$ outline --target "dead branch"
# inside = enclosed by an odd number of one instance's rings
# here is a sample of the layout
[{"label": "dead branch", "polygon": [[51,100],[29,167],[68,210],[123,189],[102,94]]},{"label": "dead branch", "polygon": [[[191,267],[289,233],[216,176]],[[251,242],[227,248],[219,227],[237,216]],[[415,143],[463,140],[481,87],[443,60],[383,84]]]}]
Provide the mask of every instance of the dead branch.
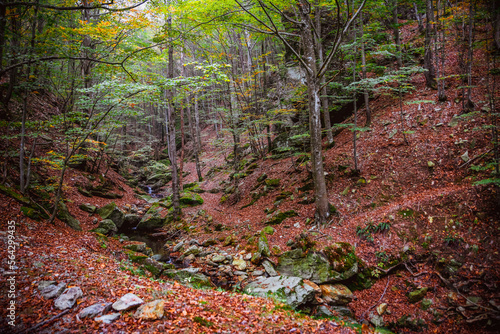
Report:
[{"label": "dead branch", "polygon": [[19,334],[27,332],[27,333],[31,333],[35,331],[34,330],[46,324],[51,322],[56,319],[68,313],[71,310],[67,309],[49,319],[46,320],[36,325],[35,326],[20,332]]}]

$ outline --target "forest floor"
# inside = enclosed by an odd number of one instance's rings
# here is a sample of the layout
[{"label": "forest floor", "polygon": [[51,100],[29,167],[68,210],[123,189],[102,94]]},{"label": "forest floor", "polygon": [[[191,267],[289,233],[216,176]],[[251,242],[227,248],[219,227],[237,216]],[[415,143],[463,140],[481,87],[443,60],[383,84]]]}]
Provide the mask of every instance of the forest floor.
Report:
[{"label": "forest floor", "polygon": [[[91,216],[77,208],[81,202],[102,206],[113,201],[120,207],[145,204],[115,171],[110,170],[107,175],[125,194],[121,199],[86,198],[76,191],[75,185],[84,177],[81,172],[70,169],[65,180],[65,194],[70,212],[82,223],[83,232],[75,232],[58,220],[52,225],[25,217],[20,210],[21,204],[0,193],[1,231],[7,231],[8,221],[16,221],[15,239],[19,242],[15,255],[18,274],[16,278],[16,330],[7,326],[6,307],[1,308],[0,329],[10,333],[126,333],[161,332],[200,333],[204,332],[233,333],[326,333],[371,332],[375,329],[363,323],[369,311],[381,303],[387,303],[390,313],[383,314],[385,322],[395,323],[407,314],[425,320],[426,327],[417,329],[430,333],[473,333],[498,331],[490,315],[498,316],[500,274],[498,193],[492,187],[472,185],[484,175],[469,170],[472,164],[480,164],[491,146],[488,132],[479,128],[487,123],[486,115],[480,113],[468,119],[456,119],[461,113],[461,102],[453,97],[460,82],[449,79],[449,101],[433,104],[419,101],[435,100],[436,91],[425,88],[422,74],[412,78],[416,90],[404,97],[402,116],[398,101],[389,96],[378,96],[372,101],[373,119],[370,131],[358,133],[357,144],[360,175],[353,172],[353,134],[345,129],[335,137],[335,146],[324,150],[329,200],[339,211],[328,224],[318,229],[308,223],[314,218],[314,204],[299,204],[305,193],[298,189],[311,181],[308,164],[293,164],[291,158],[258,160],[258,169],[238,183],[239,195],[230,197],[221,205],[222,193],[203,193],[204,205],[183,210],[186,220],[201,208],[213,217],[213,221],[229,227],[218,232],[204,230],[206,222],[193,220],[194,232],[183,234],[183,238],[195,238],[199,241],[258,232],[265,226],[266,210],[272,208],[278,195],[283,192],[293,193],[278,204],[280,211],[294,210],[299,214],[274,227],[276,232],[268,237],[269,245],[288,251],[287,241],[305,231],[309,233],[319,249],[339,241],[348,242],[356,247],[356,255],[368,266],[383,266],[404,252],[409,256],[399,265],[380,272],[380,277],[370,289],[354,291],[355,300],[349,304],[362,327],[353,329],[338,321],[317,319],[289,310],[275,301],[227,291],[194,289],[169,280],[158,280],[138,274],[136,267],[125,265],[126,257],[118,240],[110,237],[104,245],[89,230],[96,227]],[[165,317],[160,321],[149,322],[136,320],[129,312],[110,325],[77,318],[79,310],[101,300],[113,301],[130,291],[147,301],[159,298],[166,300]],[[70,286],[78,286],[85,292],[76,307],[65,313],[55,309],[50,300],[43,299],[37,291],[37,283],[43,280],[65,281]],[[222,181],[228,180],[227,162],[215,141],[215,132],[207,127],[202,134],[204,174],[213,167],[222,167],[221,171],[199,184],[205,190],[220,188]],[[263,173],[280,181],[280,186],[248,207],[256,180]],[[406,294],[416,287],[430,287],[426,297],[432,300],[432,311],[424,310],[420,303],[410,303]],[[185,183],[197,181],[194,162],[187,162],[183,168],[190,173],[184,179]],[[385,231],[362,234],[357,232],[371,224],[376,225],[387,223]],[[444,278],[439,268],[456,262],[460,264],[456,273]],[[0,303],[7,306],[7,284],[2,276]],[[484,101],[485,91],[480,88],[475,89],[474,101]],[[454,67],[454,57],[450,54],[448,68]],[[240,248],[255,249],[242,240]],[[236,251],[233,246],[221,247],[230,253]],[[477,66],[476,78],[481,77],[481,67]],[[2,239],[7,241],[7,232],[1,232]],[[400,332],[412,332],[411,328],[403,328]],[[408,144],[404,142],[403,133],[407,136]],[[365,122],[361,114],[359,124]],[[466,152],[470,160],[462,158]]]}]

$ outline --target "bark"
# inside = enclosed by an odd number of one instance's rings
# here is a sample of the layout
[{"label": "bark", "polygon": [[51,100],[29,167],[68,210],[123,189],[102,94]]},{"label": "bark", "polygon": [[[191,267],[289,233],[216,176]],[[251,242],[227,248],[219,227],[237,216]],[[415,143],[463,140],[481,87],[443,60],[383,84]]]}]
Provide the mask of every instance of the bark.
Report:
[{"label": "bark", "polygon": [[[445,89],[445,75],[444,71],[445,55],[445,30],[441,23],[439,23],[439,31],[436,25],[436,53],[435,51],[436,59],[436,67],[437,77],[440,79],[437,81],[438,93],[438,100],[442,102],[447,100]],[[440,2],[443,7],[443,16],[445,15],[446,3],[438,1],[437,8],[437,14],[436,21],[439,22],[439,9]]]},{"label": "bark", "polygon": [[316,211],[315,218],[317,224],[322,224],[326,223],[329,216],[329,208],[323,164],[321,133],[321,100],[319,94],[319,87],[317,78],[316,59],[312,26],[310,21],[306,3],[303,3],[299,10],[303,24],[301,34],[304,48],[306,64],[310,70],[306,70],[309,101],[309,125],[311,144],[311,150],[312,170],[314,182]]},{"label": "bark", "polygon": [[[360,20],[361,42],[361,48],[362,68],[362,72],[363,80],[367,78],[366,64],[365,47],[365,43],[363,38],[364,34],[363,16],[361,11],[360,16]],[[366,113],[366,119],[365,126],[368,127],[371,125],[371,112],[369,102],[369,95],[368,90],[365,89],[364,92],[365,107]]]},{"label": "bark", "polygon": [[423,32],[424,30],[423,22],[422,17],[418,10],[417,4],[415,2],[413,3],[415,14],[415,16],[418,23],[418,28],[419,32]]},{"label": "bark", "polygon": [[430,23],[434,20],[432,0],[426,0],[426,18],[425,41],[424,66],[427,71],[424,74],[426,81],[427,87],[435,89],[436,87],[435,71],[433,59],[432,49],[431,45],[433,33],[433,25]]}]

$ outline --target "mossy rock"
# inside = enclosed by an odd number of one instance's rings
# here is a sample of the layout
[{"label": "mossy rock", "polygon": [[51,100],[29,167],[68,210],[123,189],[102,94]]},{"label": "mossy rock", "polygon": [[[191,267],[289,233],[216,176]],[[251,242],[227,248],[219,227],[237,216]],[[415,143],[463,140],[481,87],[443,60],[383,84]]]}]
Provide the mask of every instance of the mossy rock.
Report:
[{"label": "mossy rock", "polygon": [[91,204],[87,203],[81,203],[79,206],[79,207],[81,210],[89,213],[92,214],[97,210],[97,207]]},{"label": "mossy rock", "polygon": [[86,197],[93,197],[92,193],[83,188],[79,186],[77,187],[77,191],[81,194]]},{"label": "mossy rock", "polygon": [[408,298],[410,303],[415,303],[421,300],[426,296],[428,289],[429,288],[425,287],[413,291],[408,294]]},{"label": "mossy rock", "polygon": [[96,229],[91,230],[91,232],[97,232],[106,235],[117,233],[118,229],[114,222],[110,219],[105,219],[101,221]]},{"label": "mossy rock", "polygon": [[26,216],[30,218],[38,221],[42,219],[48,219],[49,217],[45,212],[41,212],[33,208],[25,206],[22,206],[21,208],[21,212]]},{"label": "mossy rock", "polygon": [[13,189],[0,184],[0,192],[7,196],[12,198],[21,203],[29,206],[31,204],[29,198],[23,196],[15,192]]},{"label": "mossy rock", "polygon": [[67,207],[63,201],[60,201],[58,207],[58,212],[57,216],[60,220],[64,222],[73,229],[79,231],[83,230],[82,229],[79,221],[70,214],[68,209],[67,208]]},{"label": "mossy rock", "polygon": [[285,191],[281,192],[276,198],[276,202],[277,201],[290,198],[290,195],[291,197],[293,193],[289,191]]},{"label": "mossy rock", "polygon": [[162,273],[166,276],[170,278],[180,282],[189,284],[195,287],[201,288],[205,287],[210,288],[213,286],[209,278],[203,274],[198,272],[198,268],[188,268],[179,270],[172,269],[166,270]]},{"label": "mossy rock", "polygon": [[266,178],[265,183],[268,187],[278,187],[280,184],[280,179],[267,179]]},{"label": "mossy rock", "polygon": [[[309,252],[298,248],[284,253],[279,258],[277,270],[283,275],[295,276],[307,279],[317,284],[340,282],[349,279],[358,273],[358,261],[352,261],[351,253],[347,253],[344,258],[340,257],[341,252],[329,255],[327,254],[326,249],[322,252]],[[334,258],[333,262],[330,261],[330,257]],[[346,250],[342,246],[341,250]],[[336,246],[333,250],[337,250]]]},{"label": "mossy rock", "polygon": [[267,226],[263,228],[261,233],[269,235],[273,235],[275,231],[273,227],[269,226]]},{"label": "mossy rock", "polygon": [[181,206],[194,206],[201,205],[204,203],[203,199],[199,194],[195,193],[184,193],[179,200]]},{"label": "mossy rock", "polygon": [[124,249],[127,249],[135,252],[146,253],[147,246],[145,242],[133,241],[123,246]]},{"label": "mossy rock", "polygon": [[124,220],[124,213],[119,209],[115,203],[116,202],[111,202],[103,207],[96,210],[96,213],[104,219],[111,219],[115,224],[119,229],[123,224]]},{"label": "mossy rock", "polygon": [[124,252],[128,257],[130,261],[134,263],[143,264],[144,262],[148,257],[147,255],[129,250],[125,250]]},{"label": "mossy rock", "polygon": [[254,163],[250,164],[247,168],[247,173],[253,173],[253,171],[259,167],[257,163]]},{"label": "mossy rock", "polygon": [[289,210],[284,212],[281,212],[280,210],[276,210],[278,211],[275,211],[271,218],[264,223],[267,225],[276,225],[281,223],[286,219],[292,217],[298,216],[297,212],[293,210]]},{"label": "mossy rock", "polygon": [[137,225],[137,230],[153,230],[160,227],[164,225],[164,219],[161,217],[160,212],[160,207],[159,203],[154,203],[142,218],[140,222]]},{"label": "mossy rock", "polygon": [[257,179],[257,182],[260,183],[264,181],[268,177],[266,173],[261,174]]},{"label": "mossy rock", "polygon": [[332,265],[335,271],[343,272],[348,270],[354,266],[354,264],[358,263],[358,259],[355,253],[354,247],[350,244],[345,242],[338,242],[334,244],[325,248],[323,252],[326,256],[329,261]]},{"label": "mossy rock", "polygon": [[258,253],[262,255],[263,256],[269,257],[271,254],[268,243],[268,240],[266,234],[263,233],[259,238],[258,243]]}]

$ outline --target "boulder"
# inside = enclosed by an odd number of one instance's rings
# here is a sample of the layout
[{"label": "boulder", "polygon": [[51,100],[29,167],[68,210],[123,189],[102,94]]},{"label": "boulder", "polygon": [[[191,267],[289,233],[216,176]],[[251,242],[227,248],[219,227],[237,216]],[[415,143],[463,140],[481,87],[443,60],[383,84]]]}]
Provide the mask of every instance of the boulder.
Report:
[{"label": "boulder", "polygon": [[410,302],[411,303],[415,303],[423,299],[427,293],[428,289],[429,288],[425,287],[413,291],[409,293],[408,298]]},{"label": "boulder", "polygon": [[259,237],[258,244],[258,251],[261,255],[266,257],[270,256],[270,251],[268,243],[267,236],[264,234],[263,234]]},{"label": "boulder", "polygon": [[110,219],[113,221],[117,228],[119,228],[123,225],[124,221],[124,214],[117,206],[114,202],[112,202],[101,208],[96,211],[99,216],[104,219]]},{"label": "boulder", "polygon": [[[41,294],[45,299],[49,299],[59,297],[66,288],[66,283],[60,282],[62,283],[56,284],[55,283],[47,285],[40,290]],[[40,289],[40,284],[39,287]]]},{"label": "boulder", "polygon": [[146,258],[143,263],[143,267],[150,272],[155,276],[159,276],[165,268],[166,264],[159,262],[156,260],[152,258]]},{"label": "boulder", "polygon": [[322,298],[329,304],[338,306],[345,305],[352,301],[353,297],[354,297],[352,293],[345,285],[339,284],[324,284],[320,286],[322,294]]},{"label": "boulder", "polygon": [[131,251],[144,253],[146,251],[147,247],[146,243],[145,242],[133,241],[129,243],[128,243],[122,247],[125,249],[131,250]]},{"label": "boulder", "polygon": [[94,320],[98,322],[102,322],[106,324],[111,324],[111,323],[121,317],[121,313],[113,313],[111,314],[110,314],[98,317],[94,319]]},{"label": "boulder", "polygon": [[163,218],[161,217],[160,212],[161,209],[158,203],[154,203],[151,207],[142,218],[140,221],[137,226],[137,230],[153,230],[158,228],[162,226],[164,222]]},{"label": "boulder", "polygon": [[179,200],[181,206],[193,206],[202,205],[204,202],[201,196],[197,193],[195,193],[187,192],[182,195]]},{"label": "boulder", "polygon": [[79,207],[80,209],[91,214],[93,214],[96,210],[97,209],[96,206],[93,205],[88,203],[83,203],[79,205]]},{"label": "boulder", "polygon": [[80,319],[89,318],[95,318],[96,316],[100,316],[105,313],[106,313],[111,310],[112,303],[106,302],[99,302],[83,309],[84,310],[80,311],[78,315]]},{"label": "boulder", "polygon": [[274,264],[271,262],[267,260],[264,260],[262,264],[265,270],[268,274],[268,275],[272,277],[277,276],[278,276],[278,274],[274,268]]},{"label": "boulder", "polygon": [[124,214],[124,219],[122,227],[128,229],[135,228],[141,220],[141,218],[139,215],[135,214],[126,214],[125,216]]},{"label": "boulder", "polygon": [[77,299],[84,295],[83,294],[82,290],[78,287],[72,287],[65,290],[54,302],[54,306],[59,309],[62,310],[68,309],[72,308],[75,304]]},{"label": "boulder", "polygon": [[155,320],[160,319],[162,318],[164,314],[164,310],[165,302],[162,300],[154,300],[156,301],[149,302],[140,306],[134,315],[135,319],[150,320]]},{"label": "boulder", "polygon": [[73,229],[79,231],[83,230],[82,229],[79,221],[71,215],[67,207],[63,201],[60,201],[58,207],[58,212],[57,216],[60,220],[64,222]]},{"label": "boulder", "polygon": [[142,299],[131,293],[127,293],[115,302],[112,306],[112,308],[116,311],[126,311],[139,306],[145,302]]},{"label": "boulder", "polygon": [[311,281],[317,284],[331,283],[338,282],[348,279],[353,276],[358,272],[358,260],[351,245],[346,243],[337,243],[332,246],[327,247],[321,252],[306,252],[299,248],[283,253],[279,258],[277,269],[281,274],[300,277]]},{"label": "boulder", "polygon": [[98,227],[90,231],[93,232],[99,233],[104,235],[108,235],[116,233],[118,229],[114,222],[110,219],[104,219],[99,223]]},{"label": "boulder", "polygon": [[235,268],[237,270],[241,271],[246,269],[247,267],[246,261],[242,259],[234,259],[232,264]]},{"label": "boulder", "polygon": [[182,254],[185,258],[186,257],[192,254],[196,256],[197,255],[201,252],[201,250],[198,246],[194,245],[192,245]]},{"label": "boulder", "polygon": [[307,284],[305,284],[303,279],[299,277],[276,276],[268,278],[260,277],[257,280],[250,283],[245,287],[244,292],[261,297],[267,297],[270,293],[293,308],[298,308],[307,304],[315,301],[316,292],[314,288]]}]

